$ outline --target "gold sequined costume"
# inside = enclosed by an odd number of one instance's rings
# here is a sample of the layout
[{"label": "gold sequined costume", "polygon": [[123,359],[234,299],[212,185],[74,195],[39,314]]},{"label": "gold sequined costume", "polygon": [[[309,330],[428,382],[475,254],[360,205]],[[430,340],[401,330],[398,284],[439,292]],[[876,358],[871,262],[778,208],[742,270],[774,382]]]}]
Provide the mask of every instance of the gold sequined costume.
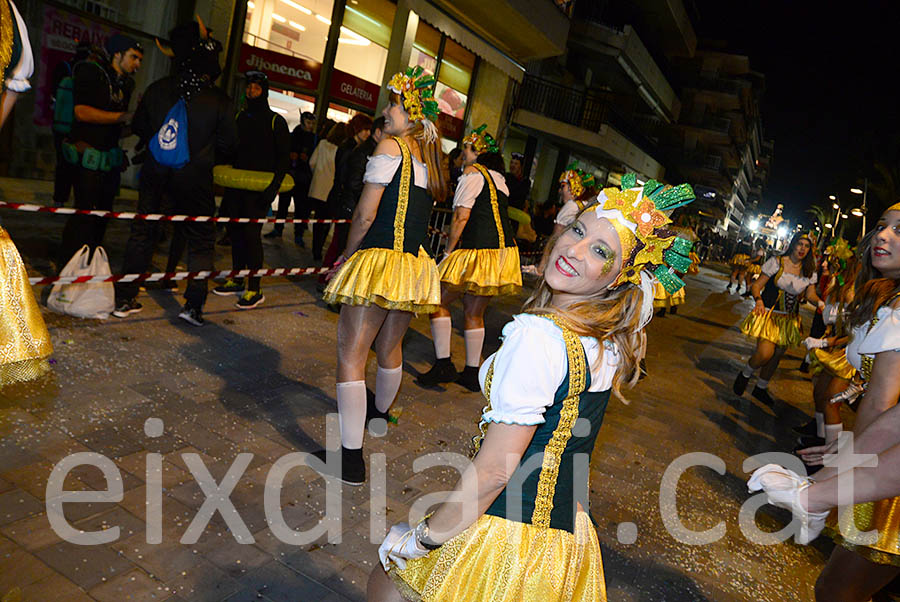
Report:
[{"label": "gold sequined costume", "polygon": [[48,358],[53,351],[49,334],[29,283],[28,276],[17,249],[6,231],[0,226],[0,386],[16,382],[32,380],[41,376],[49,370]]},{"label": "gold sequined costume", "polygon": [[[591,453],[611,391],[589,392],[590,378],[585,352],[577,335],[553,318],[549,318],[563,330],[569,371],[521,461],[520,471],[534,453],[544,453],[538,478],[526,479],[518,493],[504,491],[473,525],[424,557],[408,561],[405,570],[391,569],[390,574],[404,598],[414,601],[445,602],[490,600],[500,602],[534,601],[539,602],[571,601],[598,602],[606,600],[601,553],[597,536],[589,516],[580,503],[577,511],[573,510],[573,479],[571,453]],[[591,423],[591,432],[585,436],[573,435],[573,426],[580,417]],[[512,504],[520,502],[521,520],[506,519],[507,493]],[[484,385],[489,411],[493,364],[492,360]],[[539,472],[528,468],[528,473],[533,476]],[[482,434],[487,430],[482,422]]]}]

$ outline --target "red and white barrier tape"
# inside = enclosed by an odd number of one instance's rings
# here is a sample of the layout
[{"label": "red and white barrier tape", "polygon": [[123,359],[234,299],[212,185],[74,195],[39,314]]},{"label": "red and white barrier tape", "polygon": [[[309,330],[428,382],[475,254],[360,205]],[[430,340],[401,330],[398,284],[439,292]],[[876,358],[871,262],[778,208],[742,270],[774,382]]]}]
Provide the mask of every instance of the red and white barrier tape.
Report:
[{"label": "red and white barrier tape", "polygon": [[0,209],[9,209],[21,211],[70,215],[84,215],[105,218],[152,221],[183,222],[248,223],[283,223],[326,224],[351,223],[350,219],[290,219],[268,218],[237,218],[206,216],[173,215],[153,214],[141,214],[130,212],[124,212],[93,210],[86,210],[63,207],[53,207],[41,205],[0,201]]},{"label": "red and white barrier tape", "polygon": [[322,268],[282,268],[250,270],[180,272],[129,274],[102,276],[35,277],[28,279],[31,285],[87,283],[96,282],[153,282],[167,280],[197,280],[219,278],[235,278],[273,276],[288,276],[321,274],[329,272],[332,268],[324,267]]}]

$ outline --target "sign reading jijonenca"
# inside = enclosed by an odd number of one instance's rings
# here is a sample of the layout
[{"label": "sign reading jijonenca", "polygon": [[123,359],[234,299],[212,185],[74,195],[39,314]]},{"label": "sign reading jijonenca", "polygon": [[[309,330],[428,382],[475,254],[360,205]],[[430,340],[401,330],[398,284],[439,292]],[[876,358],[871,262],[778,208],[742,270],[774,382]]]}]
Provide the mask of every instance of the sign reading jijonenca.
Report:
[{"label": "sign reading jijonenca", "polygon": [[240,59],[241,72],[256,70],[264,72],[272,82],[280,83],[313,91],[317,89],[321,73],[321,63],[259,48],[244,43],[241,48]]}]

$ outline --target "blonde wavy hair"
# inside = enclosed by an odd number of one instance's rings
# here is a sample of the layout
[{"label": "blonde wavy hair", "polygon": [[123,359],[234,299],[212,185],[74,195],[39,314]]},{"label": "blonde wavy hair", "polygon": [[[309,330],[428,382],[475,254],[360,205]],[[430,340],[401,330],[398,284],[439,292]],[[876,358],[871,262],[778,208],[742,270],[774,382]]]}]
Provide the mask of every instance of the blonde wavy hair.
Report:
[{"label": "blonde wavy hair", "polygon": [[[438,203],[443,202],[447,195],[447,185],[444,173],[441,167],[443,154],[440,143],[440,136],[435,140],[429,141],[425,132],[425,127],[421,121],[410,122],[410,128],[405,135],[415,140],[422,154],[428,173],[427,189],[432,198],[433,202]],[[401,96],[392,90],[389,95],[390,102],[403,108],[403,101]]]},{"label": "blonde wavy hair", "polygon": [[[613,289],[604,289],[595,294],[564,309],[551,306],[553,291],[542,276],[536,289],[523,305],[523,312],[531,314],[549,314],[558,318],[580,336],[592,337],[601,342],[608,340],[616,345],[620,358],[620,363],[612,382],[612,392],[618,399],[627,404],[628,400],[622,394],[622,388],[634,386],[640,375],[639,362],[645,356],[646,340],[641,324],[642,291],[637,285],[627,282]],[[571,228],[577,219],[546,244],[552,250],[559,238]],[[593,204],[580,212],[578,217],[593,209]]]}]

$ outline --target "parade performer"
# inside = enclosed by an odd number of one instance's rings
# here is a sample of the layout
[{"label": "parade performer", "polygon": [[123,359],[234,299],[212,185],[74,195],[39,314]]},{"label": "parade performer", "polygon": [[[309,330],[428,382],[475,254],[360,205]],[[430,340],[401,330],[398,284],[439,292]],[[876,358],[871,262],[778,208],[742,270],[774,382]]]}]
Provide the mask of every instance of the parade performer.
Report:
[{"label": "parade performer", "polygon": [[566,228],[584,208],[596,200],[597,194],[594,175],[583,171],[574,162],[562,173],[559,179],[559,196],[563,204],[556,216],[553,234],[556,235]]},{"label": "parade performer", "polygon": [[[900,494],[897,464],[900,435],[900,328],[900,203],[896,203],[882,215],[873,231],[862,240],[859,254],[862,265],[857,282],[857,292],[848,317],[851,338],[847,348],[847,358],[867,382],[855,424],[853,447],[840,452],[849,461],[841,470],[853,469],[853,500],[858,504],[831,515],[830,524],[841,529],[831,531],[837,544],[816,583],[817,601],[865,602],[900,574],[900,498],[883,496]],[[838,490],[838,467],[828,465],[818,473],[815,483],[784,468],[771,464],[756,470],[749,483],[751,491],[765,490],[771,503],[791,509],[800,520],[807,541],[813,539],[824,526],[829,509],[838,506],[839,494],[846,496],[846,490]],[[837,452],[837,442],[801,451],[806,463],[821,464],[825,455]],[[881,454],[876,468],[854,468],[868,454]]]},{"label": "parade performer", "polygon": [[0,0],[0,74],[2,78],[0,85],[0,129],[10,114],[19,95],[31,89],[30,79],[34,68],[34,61],[26,25],[15,5],[11,0]]},{"label": "parade performer", "polygon": [[818,306],[824,307],[815,290],[816,277],[814,256],[809,235],[798,234],[793,237],[787,251],[783,255],[771,258],[762,266],[762,275],[752,284],[751,291],[756,302],[754,308],[741,324],[741,331],[749,337],[756,339],[756,350],[745,367],[737,375],[733,385],[735,395],[742,395],[754,371],[760,369],[759,377],[752,393],[755,398],[770,406],[774,402],[768,392],[768,385],[788,347],[798,344],[802,340],[799,307],[801,300],[805,299]]},{"label": "parade performer", "polygon": [[[744,282],[745,290],[741,297],[751,297],[751,288],[752,282],[762,274],[762,264],[764,263],[766,254],[765,249],[765,243],[761,240],[756,240],[753,245],[753,249],[749,257],[744,276]],[[735,290],[740,286],[737,284]]]},{"label": "parade performer", "polygon": [[[432,98],[433,77],[424,75],[421,66],[394,75],[389,82],[390,102],[383,112],[385,137],[377,146],[367,165],[363,192],[354,211],[346,249],[334,264],[339,267],[324,293],[325,303],[342,303],[337,332],[337,403],[341,421],[341,449],[334,475],[349,484],[360,485],[365,481],[365,463],[361,452],[367,413],[365,369],[368,352],[374,341],[378,364],[373,411],[384,416],[397,394],[402,378],[402,340],[414,313],[433,313],[440,305],[440,285],[436,264],[426,251],[428,223],[434,202],[444,200],[446,185],[441,168],[440,137],[434,122],[438,115],[437,103]],[[315,452],[319,459],[326,459],[326,451]]]},{"label": "parade performer", "polygon": [[[481,125],[463,140],[464,173],[459,180],[453,200],[453,215],[445,256],[438,267],[441,283],[441,308],[431,316],[431,329],[437,361],[428,372],[419,376],[417,382],[425,386],[456,381],[471,391],[479,391],[478,375],[484,338],[484,314],[491,297],[518,292],[522,284],[519,254],[510,220],[506,219],[509,193],[505,180],[503,160],[493,137],[485,131],[487,125]],[[466,353],[464,370],[459,376],[450,358],[451,315],[448,307],[462,295],[465,318],[464,334]]]},{"label": "parade performer", "polygon": [[[683,287],[674,293],[669,293],[662,283],[658,281],[655,286],[653,307],[657,310],[655,315],[660,318],[665,317],[667,312],[673,315],[677,314],[677,307],[685,302],[686,298],[685,288]],[[698,240],[692,229],[685,227],[676,227],[675,230],[680,236],[694,243]],[[691,263],[687,273],[697,274],[697,269],[694,263],[696,255],[692,252],[689,256]],[[686,272],[676,272],[682,278]]]},{"label": "parade performer", "polygon": [[741,287],[741,283],[746,281],[746,274],[751,261],[749,245],[744,239],[737,242],[736,252],[728,262],[732,269],[729,279],[729,283],[725,290],[731,293],[734,286],[734,293],[738,293]]},{"label": "parade performer", "polygon": [[652,181],[637,189],[633,173],[623,179],[624,190],[606,189],[606,202],[584,209],[563,233],[552,241],[549,265],[541,282],[521,313],[503,328],[504,341],[499,351],[485,361],[479,375],[487,402],[475,441],[476,454],[448,500],[413,528],[406,523],[393,526],[378,551],[382,564],[374,568],[368,583],[369,600],[486,600],[597,601],[607,599],[598,538],[588,513],[588,463],[578,464],[573,457],[592,451],[610,395],[621,398],[621,390],[637,381],[639,360],[644,354],[643,328],[652,317],[653,275],[674,291],[683,284],[667,263],[686,271],[690,242],[676,237],[667,214],[695,197],[686,183],[671,189]]}]

